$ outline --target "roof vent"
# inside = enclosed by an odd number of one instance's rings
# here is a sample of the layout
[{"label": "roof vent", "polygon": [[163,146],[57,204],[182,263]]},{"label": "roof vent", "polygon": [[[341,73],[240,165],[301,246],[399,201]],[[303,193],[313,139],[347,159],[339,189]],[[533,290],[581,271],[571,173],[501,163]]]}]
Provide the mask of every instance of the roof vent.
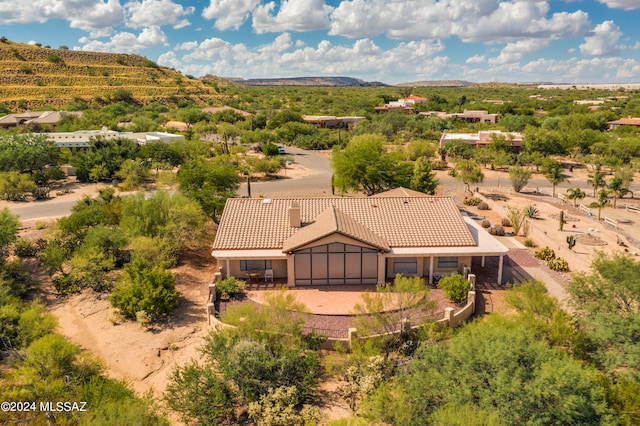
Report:
[{"label": "roof vent", "polygon": [[271,200],[272,199],[266,198],[262,200],[262,203],[265,204],[269,204],[273,201]]}]

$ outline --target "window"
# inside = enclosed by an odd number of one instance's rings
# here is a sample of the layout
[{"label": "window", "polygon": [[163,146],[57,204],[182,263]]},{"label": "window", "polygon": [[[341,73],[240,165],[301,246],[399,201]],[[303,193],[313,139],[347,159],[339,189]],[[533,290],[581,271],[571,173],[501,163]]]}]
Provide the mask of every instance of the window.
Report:
[{"label": "window", "polygon": [[399,257],[394,259],[394,274],[417,274],[417,257]]},{"label": "window", "polygon": [[439,257],[438,260],[438,268],[448,269],[457,268],[458,266],[458,258],[454,256],[452,257]]},{"label": "window", "polygon": [[240,260],[240,270],[242,271],[261,270],[272,269],[272,264],[271,260]]},{"label": "window", "polygon": [[378,260],[377,250],[353,245],[338,243],[333,243],[326,245],[322,245],[295,251],[295,280],[298,285],[320,285],[359,284],[377,284]]}]

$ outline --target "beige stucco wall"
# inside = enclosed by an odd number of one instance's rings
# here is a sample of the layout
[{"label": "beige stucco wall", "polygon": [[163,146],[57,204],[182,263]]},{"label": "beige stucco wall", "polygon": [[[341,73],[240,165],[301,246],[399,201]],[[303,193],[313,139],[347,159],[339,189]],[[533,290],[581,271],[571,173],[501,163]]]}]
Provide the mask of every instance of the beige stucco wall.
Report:
[{"label": "beige stucco wall", "polygon": [[[439,275],[445,275],[457,273],[462,274],[464,266],[471,267],[472,256],[458,256],[458,266],[455,268],[438,268],[438,256],[434,256],[433,263],[433,273]],[[430,257],[417,257],[417,269],[422,276],[427,277],[429,276],[430,262]],[[387,270],[385,274],[387,279],[394,277],[394,257],[390,257],[386,259]]]}]

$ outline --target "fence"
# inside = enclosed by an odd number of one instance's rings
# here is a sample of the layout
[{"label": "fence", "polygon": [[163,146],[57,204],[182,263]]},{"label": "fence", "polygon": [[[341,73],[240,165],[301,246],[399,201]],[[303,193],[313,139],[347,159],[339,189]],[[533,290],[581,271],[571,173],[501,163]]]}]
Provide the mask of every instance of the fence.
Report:
[{"label": "fence", "polygon": [[[475,313],[477,295],[475,289],[476,276],[469,273],[467,278],[470,283],[470,289],[465,306],[456,313],[454,308],[445,308],[444,313],[440,311],[434,314],[420,315],[414,315],[410,317],[414,322],[412,325],[408,319],[403,318],[401,323],[390,332],[379,335],[365,336],[358,336],[358,332],[356,328],[351,327],[347,329],[330,329],[310,327],[304,327],[302,331],[306,334],[313,333],[318,336],[326,337],[327,341],[322,346],[323,349],[335,349],[336,345],[347,344],[350,346],[355,339],[362,338],[371,338],[400,333],[405,330],[418,328],[430,321],[436,321],[449,327],[454,328],[466,321]],[[209,285],[209,296],[207,302],[208,325],[213,325],[225,327],[234,327],[230,325],[222,323],[216,316],[215,306],[216,296],[216,278],[213,283]],[[437,320],[438,316],[442,319]]]},{"label": "fence", "polygon": [[579,205],[579,209],[583,212],[587,214],[587,215],[591,217],[593,214],[590,208],[581,203]]},{"label": "fence", "polygon": [[614,219],[610,218],[606,216],[604,218],[605,223],[606,223],[615,227],[616,228],[618,228],[618,221]]},{"label": "fence", "polygon": [[640,206],[634,205],[632,205],[626,204],[626,208],[625,206],[626,211],[638,213],[640,213]]},{"label": "fence", "polygon": [[557,198],[561,200],[563,204],[567,201],[567,199],[566,195],[562,194],[557,194]]}]

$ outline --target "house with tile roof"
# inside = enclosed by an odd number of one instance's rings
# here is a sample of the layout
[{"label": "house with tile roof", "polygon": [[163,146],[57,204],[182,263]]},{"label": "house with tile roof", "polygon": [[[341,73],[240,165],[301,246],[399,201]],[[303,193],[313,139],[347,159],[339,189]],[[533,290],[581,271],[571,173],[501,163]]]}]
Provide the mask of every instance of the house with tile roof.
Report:
[{"label": "house with tile roof", "polygon": [[503,259],[508,249],[470,218],[461,214],[453,200],[448,197],[436,197],[403,188],[398,188],[369,198],[330,197],[326,198],[271,199],[234,198],[227,200],[214,243],[212,254],[217,260],[222,275],[242,278],[265,277],[265,270],[289,286],[374,284],[388,282],[398,273],[425,277],[431,284],[436,276],[470,272],[472,257],[483,257],[498,256],[500,260],[497,281],[501,283]]},{"label": "house with tile roof", "polygon": [[484,130],[476,133],[451,133],[445,132],[441,135],[440,142],[440,147],[443,147],[447,142],[455,140],[461,140],[466,142],[475,147],[485,147],[492,143],[497,138],[503,138],[509,142],[511,150],[516,153],[520,153],[522,149],[523,135],[518,132],[503,132],[499,130]]},{"label": "house with tile roof", "polygon": [[625,126],[640,127],[640,118],[638,117],[633,117],[629,116],[629,117],[619,119],[619,120],[612,121],[608,122],[609,128],[609,130],[613,130],[619,126]]}]

